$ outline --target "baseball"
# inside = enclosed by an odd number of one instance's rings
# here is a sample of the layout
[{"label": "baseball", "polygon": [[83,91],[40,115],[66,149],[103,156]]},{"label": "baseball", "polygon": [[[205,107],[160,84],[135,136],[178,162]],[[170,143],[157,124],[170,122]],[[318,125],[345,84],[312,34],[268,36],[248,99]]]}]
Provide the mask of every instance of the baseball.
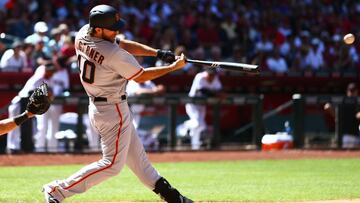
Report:
[{"label": "baseball", "polygon": [[355,40],[355,36],[353,34],[349,33],[350,34],[346,34],[343,39],[346,44],[352,44]]}]

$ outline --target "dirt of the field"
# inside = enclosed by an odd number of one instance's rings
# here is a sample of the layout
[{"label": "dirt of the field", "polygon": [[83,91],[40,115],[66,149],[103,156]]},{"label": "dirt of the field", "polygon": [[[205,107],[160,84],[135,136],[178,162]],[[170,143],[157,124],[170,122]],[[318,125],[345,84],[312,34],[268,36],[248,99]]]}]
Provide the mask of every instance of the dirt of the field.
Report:
[{"label": "dirt of the field", "polygon": [[[268,152],[260,151],[213,151],[183,152],[149,153],[149,159],[153,162],[180,162],[203,161],[241,160],[258,160],[281,159],[314,159],[327,158],[331,159],[348,158],[360,158],[360,151],[330,150],[287,150],[285,151],[266,151]],[[102,157],[100,153],[94,154],[36,154],[4,155],[0,155],[0,166],[30,166],[53,165],[76,164],[87,164],[97,160]],[[360,199],[354,199],[352,200],[334,200],[322,201],[300,202],[303,203],[360,203]],[[133,202],[116,202],[119,203],[135,203]]]},{"label": "dirt of the field", "polygon": [[[285,202],[288,203],[359,203],[360,201],[360,199],[356,199],[352,200],[336,200],[320,201],[315,201],[299,202]],[[93,203],[146,203],[144,202],[90,202]],[[236,203],[234,202],[215,202],[218,203]],[[145,202],[148,203],[160,203],[158,202]],[[212,203],[210,202],[200,202],[203,203]],[[257,203],[262,203],[260,202],[259,202]],[[89,203],[88,201],[87,203]],[[249,203],[248,201],[247,203]]]},{"label": "dirt of the field", "polygon": [[[313,159],[328,158],[332,159],[343,158],[360,158],[360,151],[328,150],[287,150],[285,151],[266,151],[268,152],[260,151],[209,151],[187,152],[180,152],[148,153],[149,159],[153,162],[178,162],[201,161],[237,160],[255,160],[278,159]],[[97,160],[102,157],[100,153],[96,153],[92,154],[34,154],[12,155],[0,155],[0,166],[22,166],[45,165],[81,164],[86,164]]]},{"label": "dirt of the field", "polygon": [[[354,199],[352,200],[330,200],[316,201],[312,201],[294,202],[285,202],[288,203],[360,203],[360,199]],[[129,202],[124,201],[120,202],[110,202],[113,203],[146,203],[144,202]],[[215,202],[218,203],[237,203],[235,202]],[[109,202],[90,202],[92,203],[111,203]],[[247,203],[263,203],[261,202],[244,202]],[[145,202],[148,203],[160,203],[158,202]],[[200,202],[203,203],[213,203],[211,202]],[[90,203],[89,202],[85,202],[88,203]],[[283,201],[282,203],[284,203]]]}]

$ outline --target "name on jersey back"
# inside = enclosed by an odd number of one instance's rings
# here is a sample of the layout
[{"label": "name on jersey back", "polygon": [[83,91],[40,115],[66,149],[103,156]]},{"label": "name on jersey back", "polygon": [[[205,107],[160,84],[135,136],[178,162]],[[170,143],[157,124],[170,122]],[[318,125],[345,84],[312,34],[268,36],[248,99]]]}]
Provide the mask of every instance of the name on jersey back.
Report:
[{"label": "name on jersey back", "polygon": [[102,64],[103,60],[104,60],[104,56],[97,51],[90,47],[91,46],[84,45],[80,40],[78,49],[96,62],[100,64]]}]

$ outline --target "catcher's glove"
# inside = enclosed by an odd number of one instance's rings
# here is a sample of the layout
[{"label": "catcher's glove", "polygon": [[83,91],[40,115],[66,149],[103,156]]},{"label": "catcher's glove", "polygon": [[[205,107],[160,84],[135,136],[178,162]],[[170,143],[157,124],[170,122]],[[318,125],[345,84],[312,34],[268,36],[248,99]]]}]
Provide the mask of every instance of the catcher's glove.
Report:
[{"label": "catcher's glove", "polygon": [[26,110],[32,113],[39,115],[43,114],[49,109],[51,101],[50,100],[48,93],[48,87],[46,83],[44,83],[37,87],[29,98],[29,99]]}]

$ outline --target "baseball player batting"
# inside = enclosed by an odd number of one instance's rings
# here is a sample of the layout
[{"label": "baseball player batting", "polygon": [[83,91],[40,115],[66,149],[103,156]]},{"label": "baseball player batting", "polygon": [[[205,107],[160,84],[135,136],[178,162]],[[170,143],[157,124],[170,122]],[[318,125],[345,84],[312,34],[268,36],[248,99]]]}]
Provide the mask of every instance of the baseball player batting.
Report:
[{"label": "baseball player batting", "polygon": [[[89,16],[89,23],[81,28],[76,37],[75,44],[80,70],[80,79],[89,97],[89,116],[91,124],[98,132],[101,137],[102,159],[86,166],[66,179],[62,180],[57,180],[43,186],[43,191],[47,202],[56,203],[61,202],[66,198],[76,194],[83,193],[91,187],[119,173],[126,164],[134,172],[144,185],[158,194],[167,202],[176,203],[192,203],[193,201],[180,194],[178,190],[172,187],[166,179],[160,176],[159,172],[155,170],[148,159],[132,122],[132,115],[130,111],[125,90],[128,80],[133,80],[137,82],[142,82],[154,79],[173,71],[180,69],[186,64],[184,54],[176,60],[172,51],[158,50],[136,42],[127,40],[119,40],[115,37],[124,25],[124,21],[119,17],[119,13],[112,6],[98,5],[91,9]],[[171,62],[169,66],[142,68],[133,56],[155,56],[167,62]]]}]

